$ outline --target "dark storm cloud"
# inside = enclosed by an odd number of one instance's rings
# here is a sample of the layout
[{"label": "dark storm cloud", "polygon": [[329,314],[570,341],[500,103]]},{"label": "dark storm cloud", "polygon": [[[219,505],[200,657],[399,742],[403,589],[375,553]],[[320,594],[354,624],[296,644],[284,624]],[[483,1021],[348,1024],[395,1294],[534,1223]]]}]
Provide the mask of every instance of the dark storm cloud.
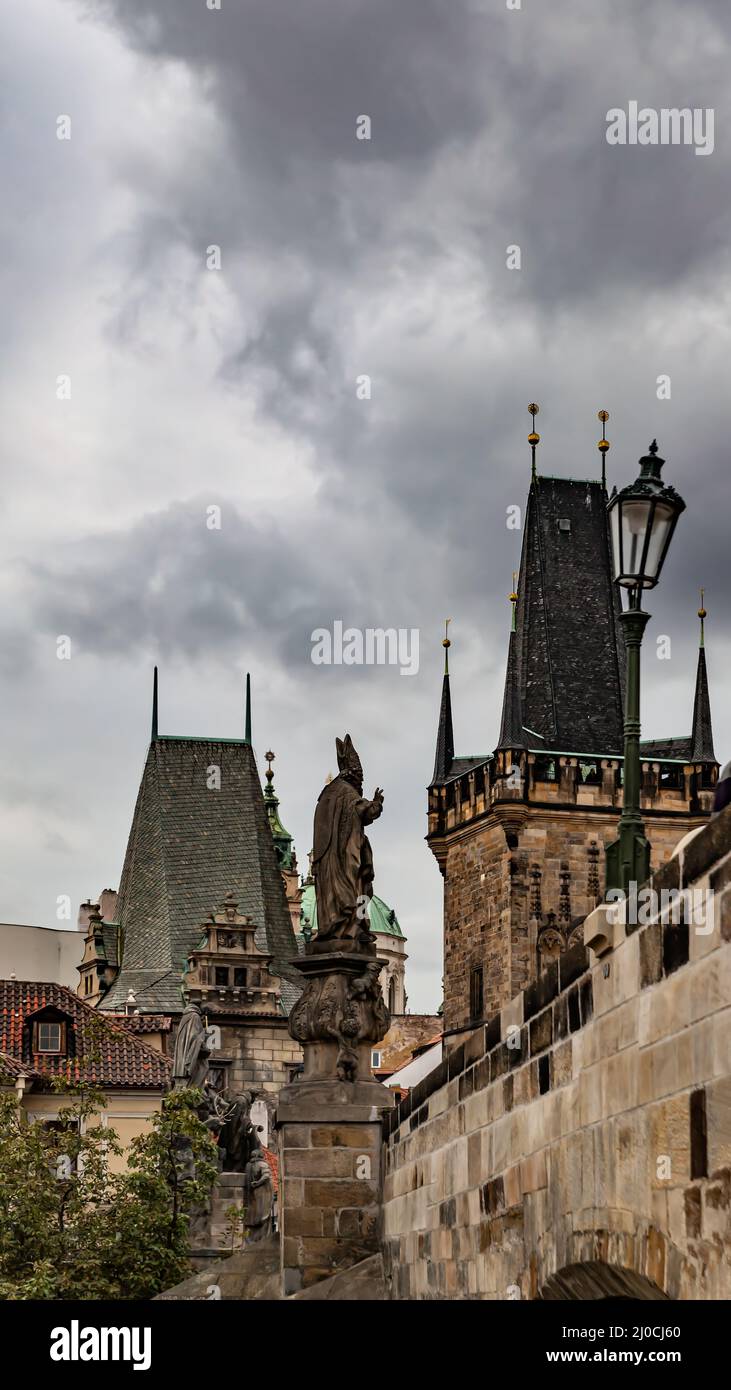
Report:
[{"label": "dark storm cloud", "polygon": [[[312,803],[332,758],[332,732],[350,724],[388,798],[378,851],[379,883],[407,928],[415,1005],[432,1007],[438,992],[440,876],[424,846],[424,785],[431,773],[444,616],[453,616],[453,693],[458,751],[489,751],[497,735],[511,571],[518,566],[521,533],[506,528],[506,507],[524,504],[529,478],[527,401],[540,401],[540,471],[583,478],[599,474],[597,408],[610,409],[609,480],[627,482],[654,434],[687,507],[653,603],[645,675],[647,735],[688,732],[692,698],[698,584],[706,582],[711,686],[723,690],[731,646],[727,568],[727,368],[730,345],[728,0],[525,0],[519,13],[494,0],[228,0],[217,13],[198,0],[42,0],[53,31],[22,29],[21,58],[6,70],[13,150],[4,220],[9,424],[19,402],[29,401],[9,449],[11,565],[2,645],[14,786],[27,785],[26,805],[49,808],[37,844],[73,825],[79,899],[117,874],[134,793],[151,658],[163,658],[171,727],[226,728],[243,661],[259,663],[256,727],[278,747],[278,790],[297,839],[310,834]],[[403,680],[388,669],[314,668],[309,633],[338,617],[355,626],[417,626],[422,634],[420,675]],[[716,150],[706,159],[687,148],[609,148],[605,112],[634,98],[644,105],[714,107]],[[67,887],[37,868],[31,820],[16,831],[18,894],[48,880],[50,899]],[[45,387],[74,355],[75,406],[58,426]],[[49,121],[73,105],[75,140],[63,151],[48,137]],[[83,661],[55,661],[56,634],[71,633]],[[673,636],[673,662],[653,662],[649,643],[661,632]],[[731,742],[731,728],[719,695],[715,703],[718,754]],[[107,812],[100,827],[89,790],[102,766]],[[203,268],[210,243],[223,251],[218,279]],[[222,531],[206,530],[205,508],[222,503]],[[373,141],[355,140],[357,115],[372,116]],[[506,247],[521,245],[522,270],[506,270]],[[356,399],[356,376],[371,376],[372,400]],[[672,377],[672,400],[657,400],[659,374]],[[84,14],[86,24],[66,30],[59,18]],[[429,971],[429,991],[416,993],[419,971]]]},{"label": "dark storm cloud", "polygon": [[[570,0],[509,12],[501,5],[404,0],[398,6],[366,0],[224,4],[220,12],[207,11],[201,0],[119,0],[91,11],[115,19],[127,40],[155,59],[177,59],[205,76],[211,98],[224,121],[227,140],[214,165],[190,171],[168,223],[147,226],[151,249],[177,232],[197,251],[211,239],[222,242],[229,284],[244,304],[267,265],[273,282],[243,343],[220,364],[227,382],[256,389],[261,407],[312,441],[334,496],[346,497],[356,476],[363,503],[387,491],[396,507],[422,519],[440,514],[449,529],[454,477],[478,491],[487,470],[492,490],[513,472],[527,390],[538,392],[547,373],[555,419],[577,411],[574,370],[550,371],[560,330],[571,313],[604,382],[637,352],[662,357],[668,345],[637,320],[637,287],[646,301],[670,293],[709,294],[728,273],[728,13],[714,0],[692,7],[669,3],[596,5]],[[635,98],[646,104],[714,106],[718,141],[712,158],[698,158],[688,148],[618,149],[605,144],[606,111]],[[444,285],[444,301],[452,278],[473,296],[472,349],[484,348],[482,376],[473,370],[469,342],[445,340],[439,328],[443,301],[429,302],[427,285]],[[366,319],[392,295],[415,300],[382,333]],[[352,376],[365,370],[375,377],[371,417],[353,401]],[[355,140],[355,118],[364,111],[373,117],[373,141]],[[524,264],[519,274],[505,271],[506,246],[518,243]],[[625,322],[626,342],[603,343],[607,328]],[[484,334],[487,324],[498,327],[499,346]],[[471,525],[460,507],[453,531]],[[277,284],[277,266],[290,272]]]}]

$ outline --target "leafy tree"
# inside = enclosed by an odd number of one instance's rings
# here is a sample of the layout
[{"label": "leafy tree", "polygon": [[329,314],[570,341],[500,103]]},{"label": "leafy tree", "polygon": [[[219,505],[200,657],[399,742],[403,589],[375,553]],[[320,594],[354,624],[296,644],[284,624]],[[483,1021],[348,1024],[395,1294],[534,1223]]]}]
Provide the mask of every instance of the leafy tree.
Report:
[{"label": "leafy tree", "polygon": [[7,1089],[0,1090],[0,1299],[138,1299],[151,1297],[189,1275],[188,1230],[191,1211],[206,1202],[217,1173],[216,1145],[195,1110],[203,1098],[198,1090],[181,1090],[167,1095],[161,1112],[153,1116],[146,1132],[133,1141],[126,1154],[127,1168],[122,1174],[109,1172],[109,1157],[123,1152],[116,1133],[98,1122],[105,1103],[104,1093],[56,1079],[53,1086],[66,1099],[53,1126],[27,1116]]}]

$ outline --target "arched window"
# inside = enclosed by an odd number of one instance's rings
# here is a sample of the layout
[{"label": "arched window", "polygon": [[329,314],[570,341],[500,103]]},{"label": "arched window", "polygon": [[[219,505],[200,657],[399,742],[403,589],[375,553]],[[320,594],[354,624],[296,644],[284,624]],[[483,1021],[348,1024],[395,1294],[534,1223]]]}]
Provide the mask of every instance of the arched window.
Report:
[{"label": "arched window", "polygon": [[392,976],[389,983],[389,990],[388,1005],[390,1013],[395,1013],[397,996],[396,989],[396,980],[395,976]]}]

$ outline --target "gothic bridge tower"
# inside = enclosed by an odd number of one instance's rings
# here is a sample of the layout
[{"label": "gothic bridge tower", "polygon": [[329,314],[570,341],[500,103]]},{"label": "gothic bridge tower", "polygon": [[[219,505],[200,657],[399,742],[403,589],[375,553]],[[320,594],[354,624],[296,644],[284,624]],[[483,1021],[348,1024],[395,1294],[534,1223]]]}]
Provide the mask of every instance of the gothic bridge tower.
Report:
[{"label": "gothic bridge tower", "polygon": [[[502,715],[494,751],[477,757],[455,757],[448,658],[450,642],[445,636],[445,662],[434,771],[428,790],[428,841],[444,877],[444,1024],[453,1046],[461,1034],[504,1005],[554,957],[581,938],[581,921],[603,895],[605,846],[614,840],[622,803],[624,650],[606,515],[606,437],[599,442],[603,477],[585,480],[540,476],[536,469],[537,432],[529,436],[533,460],[517,586],[513,590]],[[710,814],[718,768],[714,753],[704,645],[705,608],[700,607],[701,631],[691,735],[642,742],[642,808],[655,868],[668,859],[680,838]]]}]

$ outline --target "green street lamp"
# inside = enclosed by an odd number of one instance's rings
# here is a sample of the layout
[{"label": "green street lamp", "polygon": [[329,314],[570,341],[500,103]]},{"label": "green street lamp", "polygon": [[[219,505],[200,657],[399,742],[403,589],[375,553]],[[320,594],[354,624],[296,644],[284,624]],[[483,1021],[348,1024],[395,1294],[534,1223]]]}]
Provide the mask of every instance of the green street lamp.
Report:
[{"label": "green street lamp", "polygon": [[641,609],[642,591],[657,584],[676,524],[686,505],[673,487],[663,484],[660,474],[664,461],[657,453],[657,442],[653,440],[648,454],[640,460],[640,474],[636,481],[619,492],[614,489],[608,507],[616,584],[628,590],[628,608],[621,613],[627,655],[624,724],[624,759],[623,804],[618,837],[606,850],[606,889],[620,889],[629,895],[631,883],[642,884],[649,876],[650,847],[645,835],[640,806],[640,648],[645,627],[650,615]]}]

